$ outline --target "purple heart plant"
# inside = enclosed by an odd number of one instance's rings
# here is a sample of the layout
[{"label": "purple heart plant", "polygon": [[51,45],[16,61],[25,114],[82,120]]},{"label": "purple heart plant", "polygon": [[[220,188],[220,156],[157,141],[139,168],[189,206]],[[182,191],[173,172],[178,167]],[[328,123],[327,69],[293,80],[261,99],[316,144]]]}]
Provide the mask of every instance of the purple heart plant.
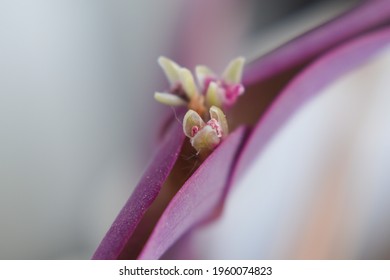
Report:
[{"label": "purple heart plant", "polygon": [[[244,216],[236,212],[230,214],[227,203],[241,187],[242,178],[256,160],[265,156],[267,149],[280,131],[308,104],[320,96],[329,85],[369,62],[373,57],[390,46],[390,0],[373,0],[363,2],[344,14],[294,39],[264,56],[245,64],[244,58],[240,57],[231,61],[220,76],[204,66],[196,66],[195,71],[196,80],[191,71],[164,57],[160,57],[158,61],[169,82],[169,90],[162,92],[156,92],[154,96],[157,101],[175,108],[175,114],[165,129],[154,158],[141,179],[94,254],[94,259],[225,258],[224,254],[197,254],[194,241],[203,239],[196,236],[203,230],[215,226],[222,219],[229,224],[231,230],[224,230],[228,237],[212,239],[213,247],[237,247],[237,254],[226,254],[226,258],[300,258],[300,255],[265,254],[273,244],[267,243],[273,236],[283,234],[282,227],[272,227],[267,219],[288,206],[282,203],[289,200],[282,195],[289,189],[282,190],[275,202],[271,204],[263,199],[270,190],[262,187],[262,177],[255,179],[260,191],[260,196],[249,193],[255,203],[251,204],[246,201],[240,201],[241,207],[247,209]],[[320,234],[325,234],[329,228],[324,217]],[[240,227],[237,221],[250,220],[251,227]],[[295,236],[304,236],[299,226]],[[256,212],[257,203],[262,205],[262,212]],[[279,170],[279,176],[283,177],[285,170]],[[289,240],[286,233],[280,240]],[[212,244],[203,242],[203,248]],[[354,255],[339,254],[342,257]],[[324,254],[325,258],[333,255]],[[287,223],[279,222],[287,227]]]}]

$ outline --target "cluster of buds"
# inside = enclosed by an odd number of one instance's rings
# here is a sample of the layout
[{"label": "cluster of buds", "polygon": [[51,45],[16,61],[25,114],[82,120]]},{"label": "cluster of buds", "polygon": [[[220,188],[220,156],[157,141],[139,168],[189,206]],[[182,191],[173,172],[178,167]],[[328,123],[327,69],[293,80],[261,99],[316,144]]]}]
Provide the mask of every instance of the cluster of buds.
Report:
[{"label": "cluster of buds", "polygon": [[197,66],[195,70],[198,86],[191,72],[186,68],[180,66],[168,58],[160,57],[158,61],[164,72],[170,84],[170,89],[166,92],[156,92],[154,96],[158,102],[171,106],[185,106],[189,109],[184,118],[183,123],[183,130],[186,136],[189,137],[192,145],[200,155],[206,156],[228,135],[228,126],[225,114],[223,113],[222,109],[227,109],[234,105],[238,97],[244,93],[244,88],[241,83],[241,80],[245,59],[241,57],[236,58],[230,62],[221,76],[218,76],[205,66]]}]

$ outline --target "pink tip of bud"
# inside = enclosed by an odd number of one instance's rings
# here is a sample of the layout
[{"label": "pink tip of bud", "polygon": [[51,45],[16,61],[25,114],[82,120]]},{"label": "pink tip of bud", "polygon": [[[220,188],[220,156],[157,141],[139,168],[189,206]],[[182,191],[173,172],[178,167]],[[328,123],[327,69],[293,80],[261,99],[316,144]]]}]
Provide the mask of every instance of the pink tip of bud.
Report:
[{"label": "pink tip of bud", "polygon": [[213,128],[216,132],[218,137],[221,138],[222,136],[222,131],[221,127],[216,119],[213,118],[207,122],[207,126],[208,125]]},{"label": "pink tip of bud", "polygon": [[193,137],[198,133],[199,129],[199,127],[197,126],[193,126],[191,130],[191,137]]},{"label": "pink tip of bud", "polygon": [[224,87],[225,91],[225,101],[226,105],[230,106],[234,104],[240,95],[242,95],[244,91],[244,87],[240,84],[235,84],[233,85],[227,85]]}]

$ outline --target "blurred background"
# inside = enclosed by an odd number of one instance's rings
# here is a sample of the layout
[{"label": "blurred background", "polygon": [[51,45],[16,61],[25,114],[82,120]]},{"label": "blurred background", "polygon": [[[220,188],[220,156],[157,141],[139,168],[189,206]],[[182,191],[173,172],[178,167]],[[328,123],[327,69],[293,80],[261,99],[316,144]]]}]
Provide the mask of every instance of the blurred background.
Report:
[{"label": "blurred background", "polygon": [[205,63],[218,71],[234,56],[243,55],[251,59],[266,52],[309,29],[341,13],[356,4],[357,0],[335,1],[298,0],[250,1],[183,1],[179,0],[157,1],[78,1],[74,0],[60,1],[38,0],[34,1],[0,0],[0,259],[86,259],[90,257],[141,176],[156,147],[156,136],[162,121],[161,115],[170,114],[170,110],[154,102],[152,93],[167,86],[163,75],[156,62],[158,55],[173,57],[181,65],[191,67],[199,63]]}]

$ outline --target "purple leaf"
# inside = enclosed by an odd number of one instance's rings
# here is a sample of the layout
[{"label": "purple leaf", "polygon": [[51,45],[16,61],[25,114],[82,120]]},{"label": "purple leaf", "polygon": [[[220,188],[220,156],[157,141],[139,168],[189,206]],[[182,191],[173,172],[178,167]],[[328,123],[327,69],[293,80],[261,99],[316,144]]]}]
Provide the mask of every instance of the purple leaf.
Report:
[{"label": "purple leaf", "polygon": [[342,75],[364,63],[371,57],[390,44],[390,29],[388,28],[383,30],[364,36],[336,49],[322,57],[296,76],[287,86],[269,108],[266,113],[258,123],[249,138],[240,156],[236,171],[238,175],[243,172],[265,146],[272,137],[296,111],[312,98],[316,96],[323,88],[336,79],[342,77]]},{"label": "purple leaf", "polygon": [[390,1],[386,0],[373,0],[371,1],[366,1],[362,5],[358,6],[335,19],[312,30],[276,49],[270,53],[246,66],[243,81],[245,86],[260,82],[286,71],[303,66],[320,55],[341,44],[345,43],[346,41],[362,35],[373,30],[390,24]]},{"label": "purple leaf", "polygon": [[139,183],[112,225],[101,243],[94,254],[93,259],[117,259],[122,252],[128,241],[136,229],[142,218],[154,201],[159,193],[163,184],[170,173],[179,155],[184,138],[181,125],[175,122],[173,126],[167,134],[154,158],[147,169]]},{"label": "purple leaf", "polygon": [[153,232],[139,257],[141,259],[155,259],[160,258],[165,251],[188,230],[211,216],[221,202],[225,192],[225,188],[231,176],[231,169],[239,152],[246,135],[247,129],[241,127],[231,134],[206,160],[198,169],[187,181],[174,197],[155,227]]}]

